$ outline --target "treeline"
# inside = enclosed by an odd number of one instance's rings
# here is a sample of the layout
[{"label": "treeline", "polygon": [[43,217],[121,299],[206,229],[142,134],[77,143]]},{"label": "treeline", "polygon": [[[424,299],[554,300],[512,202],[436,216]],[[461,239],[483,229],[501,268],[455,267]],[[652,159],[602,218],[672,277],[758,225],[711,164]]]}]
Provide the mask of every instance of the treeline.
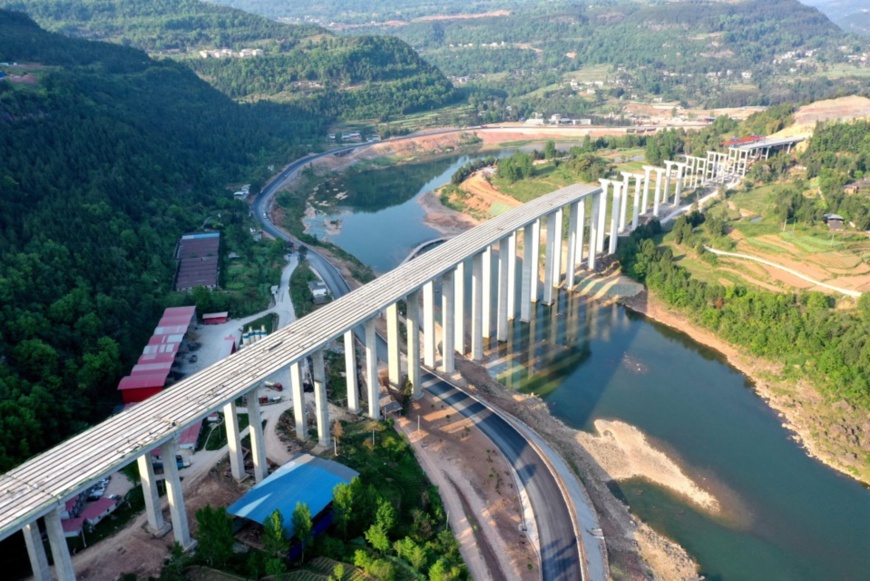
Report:
[{"label": "treeline", "polygon": [[0,0],[0,7],[27,13],[44,28],[76,36],[122,44],[128,44],[147,51],[186,51],[200,47],[241,49],[248,43],[265,39],[281,39],[286,43],[295,42],[305,37],[326,33],[322,28],[315,26],[290,26],[245,12],[197,0],[150,0],[143,2],[132,0],[77,0],[66,2],[50,0]]},{"label": "treeline", "polygon": [[[395,38],[381,37],[323,37],[318,41],[282,46],[274,53],[259,58],[239,59],[193,59],[187,63],[215,87],[234,98],[269,95],[280,95],[282,99],[306,102],[312,113],[335,118],[369,118],[414,112],[444,105],[455,99],[453,88],[442,73],[424,61],[405,43]],[[353,90],[340,90],[353,85]]]},{"label": "treeline", "polygon": [[0,82],[0,266],[0,472],[106,416],[117,400],[116,382],[137,359],[163,308],[169,305],[174,273],[173,250],[179,234],[201,227],[206,216],[222,215],[214,225],[219,228],[241,227],[243,212],[230,197],[224,185],[243,180],[259,167],[302,154],[298,143],[324,131],[321,121],[294,114],[293,108],[274,106],[239,106],[198,79],[189,69],[171,61],[154,61],[138,50],[46,33],[22,14],[0,11],[0,61],[40,62],[43,68],[32,69],[36,85]]},{"label": "treeline", "polygon": [[[804,152],[795,158],[791,154],[780,152],[753,166],[747,175],[749,182],[774,183],[783,179],[785,183],[777,184],[772,195],[777,215],[780,221],[795,221],[810,224],[818,222],[828,213],[840,214],[858,230],[870,230],[870,199],[860,191],[847,195],[845,186],[865,178],[870,168],[870,144],[867,139],[870,128],[870,121],[856,121],[849,123],[837,122],[818,125]],[[810,188],[804,179],[790,179],[789,174],[796,162],[806,168],[805,179],[817,179],[817,186],[822,195],[809,197],[804,194]],[[781,109],[778,116],[785,114],[790,109]],[[751,117],[744,124],[751,122]]]},{"label": "treeline", "polygon": [[[820,68],[847,61],[839,46],[854,42],[816,10],[795,0],[733,2],[694,1],[646,3],[619,1],[582,6],[540,1],[516,3],[510,15],[470,19],[413,21],[399,28],[378,23],[351,29],[354,34],[394,34],[416,48],[424,57],[449,75],[468,76],[473,87],[503,90],[513,98],[564,81],[564,75],[594,65],[608,65],[608,78],[627,81],[622,90],[700,104],[706,107],[723,106],[765,105],[835,96],[842,91],[867,93],[867,86],[859,77],[827,77],[823,70],[788,78],[788,65],[773,65],[774,57],[795,49],[813,49]],[[258,0],[250,8],[270,13],[281,11],[284,16],[307,17],[307,7],[295,7],[268,0]],[[324,5],[325,21],[354,21],[368,10],[354,15],[343,7],[333,6],[334,12]],[[422,10],[432,14],[449,13],[450,9],[426,3],[412,7],[415,13]],[[751,85],[741,81],[740,72],[753,71]],[[579,103],[582,99],[566,99],[569,105]],[[723,76],[707,77],[707,73],[719,73]],[[232,0],[247,5],[248,0]]]},{"label": "treeline", "polygon": [[[353,434],[344,437],[344,427],[337,422],[332,431],[345,450],[341,460],[359,469],[361,475],[348,484],[340,483],[334,487],[331,509],[331,524],[324,533],[314,538],[311,511],[307,505],[298,502],[291,516],[295,536],[288,540],[281,513],[276,511],[264,523],[260,543],[263,550],[251,549],[245,555],[233,551],[234,541],[231,519],[224,508],[206,507],[197,511],[198,530],[196,534],[199,546],[194,556],[177,556],[160,578],[165,581],[185,578],[175,573],[195,564],[203,564],[250,578],[257,579],[264,575],[281,575],[288,571],[287,554],[296,556],[291,564],[297,566],[314,557],[321,556],[343,563],[352,563],[372,578],[384,581],[407,578],[440,581],[461,581],[469,577],[459,552],[459,545],[446,523],[447,515],[435,487],[431,485],[415,459],[409,444],[392,431],[379,431],[377,445],[370,443],[371,432],[348,425]],[[341,563],[330,578],[340,580],[350,573]]]},{"label": "treeline", "polygon": [[488,156],[467,163],[455,171],[451,178],[451,184],[455,185],[459,185],[473,173],[485,167],[492,166],[497,163],[497,158],[494,156]]},{"label": "treeline", "polygon": [[[142,2],[130,0],[83,0],[75,6],[46,0],[34,0],[25,4],[16,0],[0,0],[0,4],[25,11],[46,26],[71,34],[129,45],[177,58],[216,88],[232,98],[259,101],[263,99],[293,103],[305,111],[302,118],[323,120],[373,118],[384,119],[390,116],[441,107],[458,99],[453,87],[439,70],[422,60],[412,48],[395,37],[338,37],[318,27],[281,24],[252,14],[197,0]],[[200,58],[197,49],[234,48],[262,48],[264,55],[252,58]]]},{"label": "treeline", "polygon": [[[686,313],[698,324],[713,332],[726,341],[746,348],[752,355],[783,363],[783,372],[786,376],[809,379],[826,394],[834,398],[842,398],[854,405],[870,409],[870,344],[867,340],[870,329],[870,295],[865,294],[859,301],[857,312],[834,309],[829,297],[821,293],[778,293],[738,286],[726,286],[696,280],[676,262],[672,250],[658,248],[652,238],[661,231],[656,221],[637,230],[618,247],[618,257],[623,271],[644,284],[669,305]],[[680,225],[680,240],[686,239],[686,225],[693,231],[692,220],[684,220]]]}]

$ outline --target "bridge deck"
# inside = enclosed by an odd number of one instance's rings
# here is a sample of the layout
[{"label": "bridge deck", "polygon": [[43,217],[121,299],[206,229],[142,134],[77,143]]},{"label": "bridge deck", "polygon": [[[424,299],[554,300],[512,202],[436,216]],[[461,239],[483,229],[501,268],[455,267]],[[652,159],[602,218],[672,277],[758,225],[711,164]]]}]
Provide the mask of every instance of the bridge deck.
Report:
[{"label": "bridge deck", "polygon": [[803,141],[809,138],[809,135],[803,134],[793,136],[774,138],[768,138],[758,141],[734,147],[734,149],[742,151],[753,151],[758,149],[762,149],[770,147],[778,147],[795,144]]},{"label": "bridge deck", "polygon": [[86,488],[102,477],[127,464],[146,451],[168,440],[175,434],[248,391],[256,382],[283,367],[308,355],[323,345],[452,268],[458,263],[544,215],[587,196],[600,192],[602,188],[592,185],[572,185],[525,204],[474,228],[281,329],[266,338],[178,383],[131,409],[114,416],[31,459],[0,477],[0,539],[5,538],[26,524],[59,506],[70,496]]}]

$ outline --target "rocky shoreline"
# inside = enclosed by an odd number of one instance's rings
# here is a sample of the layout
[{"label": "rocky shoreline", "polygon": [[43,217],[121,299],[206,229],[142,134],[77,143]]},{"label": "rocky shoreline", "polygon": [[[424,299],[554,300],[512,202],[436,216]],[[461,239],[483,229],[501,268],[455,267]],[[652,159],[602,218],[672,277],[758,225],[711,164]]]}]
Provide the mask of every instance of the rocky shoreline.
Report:
[{"label": "rocky shoreline", "polygon": [[745,356],[737,348],[697,325],[684,315],[673,311],[645,290],[634,297],[622,297],[618,299],[625,307],[688,335],[694,340],[721,353],[731,365],[753,381],[753,389],[781,418],[783,427],[790,431],[794,440],[812,457],[831,468],[870,486],[870,467],[864,459],[870,457],[870,412],[854,408],[844,401],[830,402],[811,386],[803,382],[788,383],[779,379],[782,369],[781,365]]}]

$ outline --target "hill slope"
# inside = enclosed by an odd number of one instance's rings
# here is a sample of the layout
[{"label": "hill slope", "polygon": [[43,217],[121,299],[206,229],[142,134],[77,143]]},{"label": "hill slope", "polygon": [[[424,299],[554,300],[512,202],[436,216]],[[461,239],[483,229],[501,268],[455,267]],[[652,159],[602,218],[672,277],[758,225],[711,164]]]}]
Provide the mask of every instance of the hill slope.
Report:
[{"label": "hill slope", "polygon": [[[334,117],[352,118],[395,115],[440,106],[455,99],[452,85],[438,70],[420,58],[413,49],[397,39],[378,37],[349,38],[337,37],[317,26],[286,25],[227,7],[190,0],[79,0],[74,4],[49,0],[0,0],[0,5],[26,12],[45,27],[68,34],[135,46],[151,53],[178,59],[224,93],[236,99],[291,101],[303,106],[312,114]],[[199,51],[224,49],[221,58],[204,58]]]},{"label": "hill slope", "polygon": [[114,388],[121,372],[133,363],[166,302],[173,275],[172,250],[178,234],[199,227],[205,215],[222,205],[228,217],[235,212],[223,185],[249,177],[252,168],[301,153],[293,144],[323,131],[321,123],[288,107],[238,105],[196,77],[189,69],[171,60],[155,61],[137,49],[80,40],[45,32],[24,15],[0,10],[0,61],[20,63],[18,67],[2,66],[9,75],[0,81],[0,261],[0,472],[104,416],[117,399]]},{"label": "hill slope", "polygon": [[[708,0],[677,0],[666,2],[626,0],[549,2],[542,0],[505,0],[464,3],[453,0],[437,3],[427,0],[391,1],[325,1],[315,8],[273,0],[220,0],[226,3],[294,21],[319,23],[347,34],[391,33],[406,41],[454,80],[497,97],[514,99],[513,110],[527,116],[537,109],[579,113],[608,103],[618,109],[618,97],[688,102],[702,107],[760,105],[817,98],[842,92],[865,91],[870,68],[855,59],[870,49],[870,42],[856,42],[817,10],[793,0],[746,0],[731,2]],[[604,87],[586,84],[601,81]]]}]

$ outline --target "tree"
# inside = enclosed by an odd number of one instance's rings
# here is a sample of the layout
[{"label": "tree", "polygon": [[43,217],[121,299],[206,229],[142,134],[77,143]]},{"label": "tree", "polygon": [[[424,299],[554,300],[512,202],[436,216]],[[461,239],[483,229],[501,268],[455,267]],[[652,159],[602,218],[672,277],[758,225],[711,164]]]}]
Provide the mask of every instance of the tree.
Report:
[{"label": "tree", "polygon": [[396,512],[391,502],[385,499],[381,499],[378,504],[378,507],[376,513],[376,525],[382,527],[386,533],[391,532],[395,524],[396,516]]},{"label": "tree", "polygon": [[345,569],[345,565],[342,563],[337,563],[334,567],[331,575],[329,576],[328,581],[343,581],[346,573]]},{"label": "tree", "polygon": [[313,524],[309,507],[304,503],[298,502],[292,516],[292,521],[296,537],[300,543],[302,550],[302,561],[304,561],[305,548],[311,543]]},{"label": "tree", "polygon": [[390,548],[390,542],[386,532],[382,526],[378,524],[373,524],[365,533],[365,537],[371,546],[382,554],[387,552]]},{"label": "tree", "polygon": [[551,140],[548,140],[545,145],[544,152],[544,156],[547,160],[551,160],[557,158],[558,152],[556,148],[555,141]]},{"label": "tree", "polygon": [[350,484],[340,483],[334,487],[333,494],[333,508],[335,523],[340,532],[343,539],[347,540],[347,528],[353,514],[353,492]]},{"label": "tree", "polygon": [[287,549],[287,542],[285,537],[283,516],[280,511],[275,510],[268,518],[264,524],[263,545],[266,552],[271,555],[280,555],[285,553]]},{"label": "tree", "polygon": [[198,554],[211,566],[222,568],[232,556],[234,540],[232,530],[231,521],[224,507],[215,508],[207,505],[195,512],[198,525],[196,536],[198,543]]}]

